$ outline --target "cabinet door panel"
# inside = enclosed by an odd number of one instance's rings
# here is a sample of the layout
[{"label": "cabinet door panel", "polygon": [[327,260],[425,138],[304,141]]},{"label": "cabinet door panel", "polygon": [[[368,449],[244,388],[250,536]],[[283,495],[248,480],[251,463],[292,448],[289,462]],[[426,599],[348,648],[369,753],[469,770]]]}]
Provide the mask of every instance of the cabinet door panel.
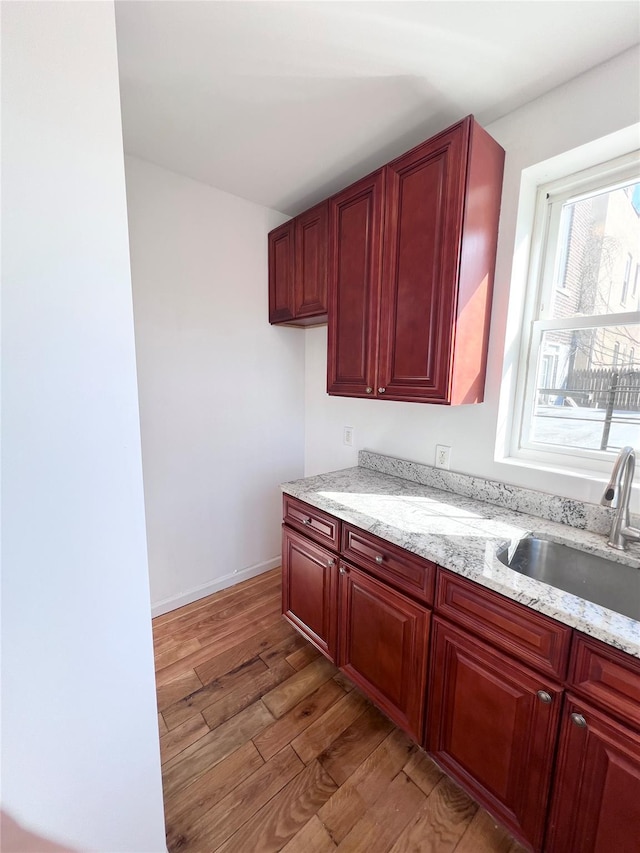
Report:
[{"label": "cabinet door panel", "polygon": [[416,739],[420,741],[423,724],[429,620],[429,611],[362,572],[341,561],[340,616],[340,631],[341,635],[339,664],[350,678],[357,684],[401,727]]},{"label": "cabinet door panel", "polygon": [[[551,853],[564,853],[575,850],[583,853],[637,853],[640,839],[640,735],[570,695],[564,708],[556,772],[556,780],[547,849]],[[572,714],[581,714],[586,724],[583,728],[573,723]]]},{"label": "cabinet door panel", "polygon": [[381,262],[381,235],[383,192],[383,174],[381,170],[355,184],[331,199],[329,203],[329,223],[330,233],[328,355],[328,393],[352,396],[368,396],[374,393]]},{"label": "cabinet door panel", "polygon": [[296,318],[317,317],[318,322],[326,319],[327,303],[328,203],[324,202],[296,217],[296,250],[295,305]]},{"label": "cabinet door panel", "polygon": [[337,567],[334,555],[283,525],[282,561],[283,565],[283,615],[321,651],[331,660],[335,661],[335,648],[337,609]]},{"label": "cabinet door panel", "polygon": [[[562,691],[558,686],[435,616],[433,627],[430,695],[427,728],[427,748],[439,763],[520,838],[537,849],[541,848]],[[545,703],[536,695],[540,689],[550,694],[551,702]]]},{"label": "cabinet door panel", "polygon": [[294,275],[295,275],[294,221],[291,220],[270,233],[268,237],[269,265],[269,323],[283,322],[294,318]]},{"label": "cabinet door panel", "polygon": [[465,121],[397,159],[386,167],[386,202],[381,319],[380,351],[378,377],[387,398],[446,402],[449,394],[452,342],[454,332],[458,278],[459,249],[463,216],[469,121]]}]

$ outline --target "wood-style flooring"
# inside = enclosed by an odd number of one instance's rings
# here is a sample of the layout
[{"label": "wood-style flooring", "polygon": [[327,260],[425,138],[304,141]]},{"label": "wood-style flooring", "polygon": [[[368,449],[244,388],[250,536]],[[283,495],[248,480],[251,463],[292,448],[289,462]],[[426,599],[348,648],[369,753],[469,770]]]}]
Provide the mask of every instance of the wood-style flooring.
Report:
[{"label": "wood-style flooring", "polygon": [[281,618],[279,568],[153,620],[167,840],[169,853],[266,853],[283,850],[287,853],[328,853],[332,851],[468,853],[519,853],[523,849],[458,787],[335,668]]}]

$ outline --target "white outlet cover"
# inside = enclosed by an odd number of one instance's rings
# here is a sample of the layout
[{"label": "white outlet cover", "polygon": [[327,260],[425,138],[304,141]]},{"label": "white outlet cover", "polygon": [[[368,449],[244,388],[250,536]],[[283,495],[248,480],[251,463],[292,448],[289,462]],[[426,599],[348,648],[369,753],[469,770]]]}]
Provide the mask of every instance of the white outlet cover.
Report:
[{"label": "white outlet cover", "polygon": [[354,440],[354,431],[353,427],[345,426],[343,430],[343,441],[344,445],[349,446],[353,446]]},{"label": "white outlet cover", "polygon": [[450,461],[451,447],[443,445],[436,445],[435,458],[435,468],[450,469]]}]

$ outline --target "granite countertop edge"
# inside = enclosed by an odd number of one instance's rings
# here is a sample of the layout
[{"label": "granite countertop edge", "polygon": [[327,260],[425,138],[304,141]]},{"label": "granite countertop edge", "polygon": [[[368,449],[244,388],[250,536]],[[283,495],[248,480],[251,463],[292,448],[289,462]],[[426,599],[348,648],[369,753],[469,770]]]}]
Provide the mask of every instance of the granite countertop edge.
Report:
[{"label": "granite countertop edge", "polygon": [[499,547],[533,534],[594,553],[600,553],[615,561],[640,568],[640,546],[633,546],[626,552],[610,552],[603,536],[495,505],[361,467],[355,467],[283,483],[282,491],[359,528],[388,541],[573,628],[634,656],[640,658],[640,622],[569,593],[522,575],[503,565],[495,556]]}]

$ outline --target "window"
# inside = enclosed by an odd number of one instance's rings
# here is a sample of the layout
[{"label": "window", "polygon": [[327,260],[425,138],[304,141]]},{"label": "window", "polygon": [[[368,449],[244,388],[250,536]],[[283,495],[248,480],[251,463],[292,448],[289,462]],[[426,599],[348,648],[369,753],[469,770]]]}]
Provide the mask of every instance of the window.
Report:
[{"label": "window", "polygon": [[623,307],[626,303],[630,279],[631,270],[632,266],[632,256],[628,252],[623,281],[621,297],[620,302]]},{"label": "window", "polygon": [[632,362],[640,342],[640,299],[637,264],[632,284],[633,261],[640,253],[640,171],[637,154],[539,187],[528,286],[532,292],[523,328],[518,405],[512,440],[512,455],[576,467],[599,467],[626,444],[640,446],[640,367]]}]

